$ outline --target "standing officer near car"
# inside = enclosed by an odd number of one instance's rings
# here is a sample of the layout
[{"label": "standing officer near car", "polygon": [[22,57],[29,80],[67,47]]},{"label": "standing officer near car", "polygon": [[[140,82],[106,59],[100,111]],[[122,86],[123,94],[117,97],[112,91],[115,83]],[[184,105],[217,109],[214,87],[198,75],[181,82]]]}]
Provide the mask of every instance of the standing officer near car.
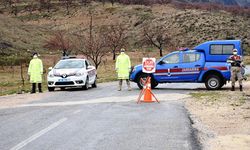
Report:
[{"label": "standing officer near car", "polygon": [[232,86],[231,91],[235,91],[235,88],[236,76],[239,82],[240,90],[241,91],[243,90],[242,81],[243,79],[241,71],[243,65],[243,61],[241,56],[237,54],[238,52],[238,50],[237,49],[233,49],[233,55],[230,56],[227,61],[229,63],[231,63],[231,82]]},{"label": "standing officer near car", "polygon": [[36,84],[38,84],[38,89],[41,94],[42,90],[42,79],[43,69],[43,65],[42,60],[38,58],[38,53],[34,52],[36,53],[33,53],[33,58],[30,62],[29,64],[28,73],[30,81],[31,84],[32,82],[32,87],[31,94],[34,93],[36,93]]},{"label": "standing officer near car", "polygon": [[122,87],[122,84],[123,80],[126,80],[129,92],[131,89],[129,79],[129,74],[131,69],[131,65],[130,58],[126,53],[125,55],[125,49],[123,48],[122,47],[120,55],[117,57],[115,69],[116,69],[118,75],[119,85],[118,91],[121,91]]}]

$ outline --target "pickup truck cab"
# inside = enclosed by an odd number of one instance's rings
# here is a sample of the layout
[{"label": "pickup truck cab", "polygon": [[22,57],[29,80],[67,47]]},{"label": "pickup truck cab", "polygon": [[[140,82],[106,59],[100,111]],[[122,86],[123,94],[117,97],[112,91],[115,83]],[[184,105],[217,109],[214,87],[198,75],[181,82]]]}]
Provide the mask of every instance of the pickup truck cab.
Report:
[{"label": "pickup truck cab", "polygon": [[[173,83],[182,82],[205,83],[207,90],[215,90],[219,89],[229,81],[231,76],[230,69],[231,65],[226,62],[229,56],[232,55],[232,51],[235,47],[238,51],[238,55],[242,55],[241,42],[240,40],[219,40],[215,41],[209,41],[201,44],[197,46],[190,50],[189,49],[177,51],[175,51],[163,57],[157,62],[156,67],[156,72],[150,75],[152,78],[151,85],[153,89],[160,83]],[[142,72],[142,65],[138,65],[133,68],[130,76],[130,80],[137,83],[138,87],[142,88],[141,78],[144,78],[149,75]]]}]

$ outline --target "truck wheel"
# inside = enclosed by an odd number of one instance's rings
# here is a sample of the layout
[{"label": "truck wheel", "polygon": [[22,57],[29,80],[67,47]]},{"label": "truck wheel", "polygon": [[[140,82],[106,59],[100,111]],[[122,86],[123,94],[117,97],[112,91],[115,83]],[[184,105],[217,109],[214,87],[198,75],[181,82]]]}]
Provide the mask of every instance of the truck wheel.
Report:
[{"label": "truck wheel", "polygon": [[[140,74],[137,79],[137,85],[141,90],[143,87],[143,83],[141,81],[141,77],[143,80],[147,80],[146,79],[148,75],[146,74]],[[151,80],[151,88],[154,89],[158,84],[152,77]]]},{"label": "truck wheel", "polygon": [[210,75],[206,78],[205,83],[205,85],[208,90],[217,90],[221,88],[223,84],[222,85],[222,81],[221,78],[215,75]]},{"label": "truck wheel", "polygon": [[48,87],[48,91],[51,92],[55,90],[55,88],[53,87]]}]

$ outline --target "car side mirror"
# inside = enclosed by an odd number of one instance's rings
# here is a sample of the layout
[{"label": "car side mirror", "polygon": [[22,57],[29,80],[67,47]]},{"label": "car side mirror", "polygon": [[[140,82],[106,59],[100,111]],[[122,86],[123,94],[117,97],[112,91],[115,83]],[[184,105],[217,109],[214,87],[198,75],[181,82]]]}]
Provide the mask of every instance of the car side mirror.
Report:
[{"label": "car side mirror", "polygon": [[88,66],[87,69],[93,69],[93,66]]},{"label": "car side mirror", "polygon": [[49,67],[48,70],[50,71],[54,68],[51,67]]}]

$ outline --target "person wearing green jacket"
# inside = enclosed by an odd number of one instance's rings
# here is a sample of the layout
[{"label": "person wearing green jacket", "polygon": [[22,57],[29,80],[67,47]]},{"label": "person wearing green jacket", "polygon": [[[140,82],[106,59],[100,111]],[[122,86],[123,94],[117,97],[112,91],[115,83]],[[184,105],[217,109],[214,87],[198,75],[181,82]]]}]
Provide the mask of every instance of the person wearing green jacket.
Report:
[{"label": "person wearing green jacket", "polygon": [[126,80],[129,92],[130,90],[131,92],[131,89],[129,79],[129,75],[131,67],[130,57],[129,56],[125,54],[125,49],[122,48],[121,51],[120,55],[117,57],[116,62],[115,68],[117,73],[119,82],[119,86],[118,91],[121,91],[122,89],[122,84],[123,80]]},{"label": "person wearing green jacket", "polygon": [[30,81],[31,84],[32,82],[32,89],[31,94],[34,93],[36,93],[36,84],[38,84],[38,88],[40,93],[42,92],[42,87],[41,83],[42,83],[43,65],[42,60],[38,58],[38,54],[36,53],[33,54],[33,59],[30,61],[28,70],[28,74]]}]

